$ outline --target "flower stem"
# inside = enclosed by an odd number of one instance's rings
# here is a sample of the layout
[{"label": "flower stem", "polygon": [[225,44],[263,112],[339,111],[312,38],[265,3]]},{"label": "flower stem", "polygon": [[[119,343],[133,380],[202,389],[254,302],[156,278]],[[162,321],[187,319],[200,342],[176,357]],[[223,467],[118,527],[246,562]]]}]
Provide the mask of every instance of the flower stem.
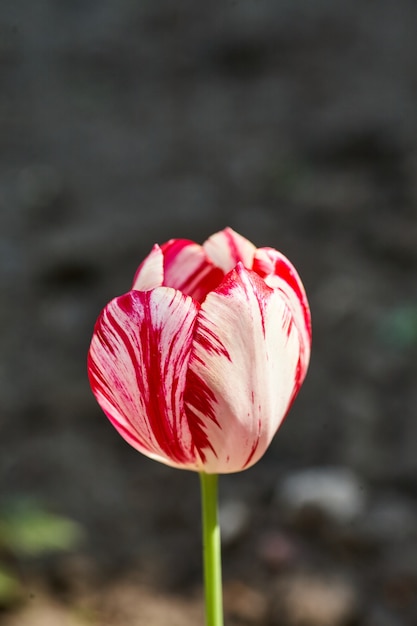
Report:
[{"label": "flower stem", "polygon": [[200,473],[201,487],[202,515],[203,541],[204,579],[205,583],[205,604],[206,626],[223,626],[222,578],[221,571],[221,558],[220,529],[218,519],[218,476],[215,474]]}]

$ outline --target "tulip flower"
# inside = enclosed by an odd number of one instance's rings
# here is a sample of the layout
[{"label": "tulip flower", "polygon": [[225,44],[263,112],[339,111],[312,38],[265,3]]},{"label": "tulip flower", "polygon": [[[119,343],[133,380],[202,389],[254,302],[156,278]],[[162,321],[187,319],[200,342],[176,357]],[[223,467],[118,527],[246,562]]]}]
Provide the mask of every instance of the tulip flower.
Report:
[{"label": "tulip flower", "polygon": [[96,323],[88,357],[89,380],[95,397],[112,424],[128,443],[146,456],[170,466],[195,471],[205,477],[246,470],[262,458],[293,402],[305,377],[310,357],[311,327],[309,307],[303,286],[297,272],[285,256],[271,248],[259,248],[229,228],[212,235],[202,246],[186,239],[173,239],[160,246],[156,245],[137,270],[131,290],[111,301],[103,310]]},{"label": "tulip flower", "polygon": [[88,368],[91,387],[105,414],[128,443],[148,457],[174,467],[215,474],[241,471],[256,463],[264,454],[294,399],[306,374],[310,352],[311,331],[309,308],[302,284],[294,268],[282,254],[270,248],[258,248],[229,228],[210,237],[202,246],[187,240],[171,240],[160,247],[156,245],[137,270],[131,291],[110,302],[103,310],[96,324],[89,354]]}]

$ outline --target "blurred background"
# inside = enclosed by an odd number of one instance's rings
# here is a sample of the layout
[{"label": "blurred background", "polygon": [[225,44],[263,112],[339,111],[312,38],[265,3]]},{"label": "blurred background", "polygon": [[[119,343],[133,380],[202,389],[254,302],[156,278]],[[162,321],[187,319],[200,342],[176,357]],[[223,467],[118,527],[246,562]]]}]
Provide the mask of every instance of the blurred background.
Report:
[{"label": "blurred background", "polygon": [[264,459],[249,472],[221,478],[225,601],[228,626],[414,626],[417,622],[417,383],[417,4],[412,0],[213,0],[204,4],[189,0],[54,0],[1,0],[0,9],[0,623],[6,626],[136,626],[189,625],[203,622],[201,577],[199,487],[196,475],[168,469],[140,456],[116,434],[94,401],[86,378],[86,355],[96,316],[107,301],[129,289],[135,269],[154,244],[178,236],[200,241],[228,225],[260,246],[278,247],[295,263],[305,284],[313,315],[313,354],[308,378],[289,416]]}]

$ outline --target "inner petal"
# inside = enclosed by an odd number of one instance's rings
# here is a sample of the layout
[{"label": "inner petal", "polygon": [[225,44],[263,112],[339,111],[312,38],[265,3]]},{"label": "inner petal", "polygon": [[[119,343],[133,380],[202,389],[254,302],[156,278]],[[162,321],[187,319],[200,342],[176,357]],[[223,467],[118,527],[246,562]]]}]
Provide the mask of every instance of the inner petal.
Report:
[{"label": "inner petal", "polygon": [[229,227],[213,235],[202,245],[209,258],[227,274],[240,262],[248,269],[251,269],[256,248],[251,242],[236,232]]},{"label": "inner petal", "polygon": [[160,246],[164,257],[164,285],[179,290],[185,295],[190,296],[199,302],[203,302],[209,292],[217,288],[224,276],[224,272],[211,261],[208,258],[202,246],[192,241],[183,239],[173,239]]}]

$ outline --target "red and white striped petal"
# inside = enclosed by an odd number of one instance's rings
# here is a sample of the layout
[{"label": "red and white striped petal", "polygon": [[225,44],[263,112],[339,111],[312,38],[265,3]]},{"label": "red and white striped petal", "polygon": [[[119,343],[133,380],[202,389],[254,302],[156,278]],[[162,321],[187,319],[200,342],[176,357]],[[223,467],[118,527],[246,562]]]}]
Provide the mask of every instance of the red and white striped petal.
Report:
[{"label": "red and white striped petal", "polygon": [[180,290],[183,293],[192,297],[199,302],[203,301],[208,293],[216,288],[224,277],[223,271],[214,265],[208,258],[202,246],[191,241],[183,239],[172,239],[161,246],[164,259],[164,285]]},{"label": "red and white striped petal", "polygon": [[253,265],[253,270],[262,277],[267,285],[281,292],[282,296],[286,299],[293,316],[294,322],[301,336],[301,344],[299,374],[298,386],[301,386],[306,374],[310,357],[311,343],[311,314],[307,298],[304,287],[298,274],[291,262],[281,253],[274,249],[270,248],[258,248],[255,254]]},{"label": "red and white striped petal", "polygon": [[99,404],[114,426],[129,444],[149,457],[169,465],[183,468],[198,469],[200,463],[183,406],[183,397],[198,305],[192,299],[170,288],[160,287],[150,291],[132,291],[111,301],[102,312],[96,324],[89,352],[88,368],[91,387]]},{"label": "red and white striped petal", "polygon": [[236,266],[238,262],[242,262],[246,268],[251,269],[256,248],[250,241],[240,235],[228,227],[223,230],[213,235],[204,242],[203,247],[208,257],[214,264],[222,269],[225,274],[229,272]]},{"label": "red and white striped petal", "polygon": [[294,395],[300,350],[300,336],[293,322],[291,311],[279,291],[271,288],[253,271],[248,271],[240,264],[229,273],[216,291],[209,294],[202,305],[197,320],[185,396],[186,409],[190,420],[201,420],[210,447],[199,451],[207,473],[227,473],[243,470],[257,462],[266,450],[287,412]]},{"label": "red and white striped petal", "polygon": [[147,291],[163,284],[163,254],[161,249],[156,243],[150,253],[139,266],[135,274],[132,289],[140,291]]}]

